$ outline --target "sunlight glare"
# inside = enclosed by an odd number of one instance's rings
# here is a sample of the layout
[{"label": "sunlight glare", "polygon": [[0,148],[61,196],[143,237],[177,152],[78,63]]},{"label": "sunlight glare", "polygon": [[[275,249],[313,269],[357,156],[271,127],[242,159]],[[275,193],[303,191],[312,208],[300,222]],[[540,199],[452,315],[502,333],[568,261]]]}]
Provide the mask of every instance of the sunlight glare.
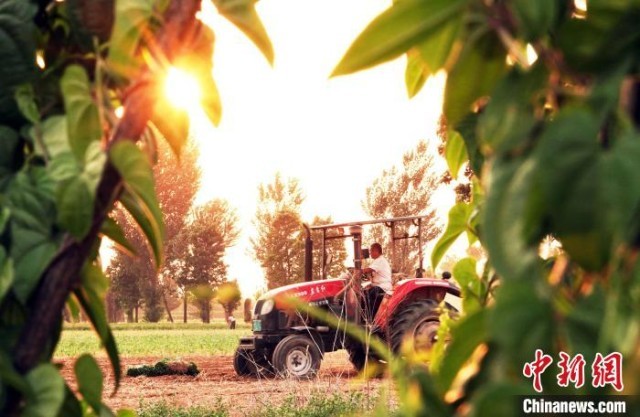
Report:
[{"label": "sunlight glare", "polygon": [[526,48],[526,52],[527,60],[528,65],[532,65],[536,62],[538,58],[538,54],[536,52],[532,44],[527,44]]},{"label": "sunlight glare", "polygon": [[170,103],[175,106],[187,110],[197,108],[200,100],[200,86],[194,77],[188,73],[180,69],[173,67],[171,67],[167,73],[165,84],[165,94]]}]

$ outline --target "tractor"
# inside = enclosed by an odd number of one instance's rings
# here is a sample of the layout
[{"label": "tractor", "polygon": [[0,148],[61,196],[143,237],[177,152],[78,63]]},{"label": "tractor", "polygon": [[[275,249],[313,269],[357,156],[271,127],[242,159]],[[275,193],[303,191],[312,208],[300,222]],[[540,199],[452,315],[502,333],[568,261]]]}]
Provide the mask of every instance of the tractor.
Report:
[{"label": "tractor", "polygon": [[[455,315],[455,309],[445,299],[460,297],[460,289],[448,280],[451,275],[443,272],[441,279],[423,277],[421,231],[423,216],[414,216],[315,226],[302,225],[306,231],[305,248],[304,282],[272,289],[260,297],[256,303],[252,320],[252,336],[242,338],[234,356],[234,369],[238,375],[255,377],[277,375],[299,379],[313,378],[317,373],[325,353],[343,349],[348,350],[349,358],[356,370],[362,371],[369,362],[384,362],[358,338],[345,331],[347,323],[358,324],[370,334],[374,334],[387,343],[392,352],[400,354],[402,343],[408,339],[412,348],[418,353],[430,350],[437,340],[440,318],[443,308]],[[365,299],[362,295],[369,284],[362,272],[364,259],[368,258],[368,249],[361,248],[363,227],[382,223],[391,231],[392,255],[395,250],[395,242],[404,239],[418,239],[419,264],[414,277],[400,280],[394,284],[392,295],[385,295],[374,317],[370,317],[363,305]],[[332,260],[326,249],[327,242],[333,239],[352,239],[354,263],[338,278],[326,279],[327,267]],[[313,243],[311,231],[322,233],[322,279],[312,281],[313,261]],[[334,318],[332,326],[317,314],[310,314],[306,305],[322,310]],[[396,236],[397,227],[403,223],[407,231],[406,221],[417,234],[404,233]],[[292,297],[298,302],[292,303]]]}]

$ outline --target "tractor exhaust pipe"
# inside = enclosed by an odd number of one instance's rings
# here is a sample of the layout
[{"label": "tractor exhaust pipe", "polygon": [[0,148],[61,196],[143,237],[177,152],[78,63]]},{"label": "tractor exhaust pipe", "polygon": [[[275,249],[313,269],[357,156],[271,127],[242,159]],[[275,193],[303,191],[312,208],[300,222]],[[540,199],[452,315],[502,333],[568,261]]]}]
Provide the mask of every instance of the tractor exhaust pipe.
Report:
[{"label": "tractor exhaust pipe", "polygon": [[306,282],[313,281],[313,242],[311,238],[310,227],[306,224],[302,224],[306,232],[305,245],[304,276]]}]

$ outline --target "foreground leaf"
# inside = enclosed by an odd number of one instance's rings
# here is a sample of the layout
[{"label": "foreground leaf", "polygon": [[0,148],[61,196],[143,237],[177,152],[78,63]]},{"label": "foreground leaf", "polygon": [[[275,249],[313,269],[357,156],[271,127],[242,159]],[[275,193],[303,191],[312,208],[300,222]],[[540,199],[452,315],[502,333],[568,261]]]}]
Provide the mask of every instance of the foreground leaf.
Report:
[{"label": "foreground leaf", "polygon": [[468,42],[461,53],[460,57],[450,72],[446,83],[444,99],[444,113],[450,126],[455,129],[458,122],[473,110],[472,106],[477,100],[490,94],[498,81],[506,71],[505,52],[492,34],[488,34],[474,42]]},{"label": "foreground leaf", "polygon": [[371,67],[394,58],[433,36],[435,31],[446,22],[460,13],[466,4],[467,0],[405,0],[396,2],[388,9],[371,22],[352,44],[338,65],[333,71],[332,76],[343,75]]},{"label": "foreground leaf", "polygon": [[114,392],[118,390],[122,374],[120,359],[116,342],[107,320],[104,304],[104,297],[108,284],[108,280],[97,266],[92,265],[85,267],[82,273],[83,287],[74,291],[76,298],[89,319],[98,335],[102,345],[105,349],[110,360],[114,374],[115,383]]},{"label": "foreground leaf", "polygon": [[98,415],[102,407],[103,377],[101,370],[94,358],[90,355],[84,354],[77,359],[74,367],[77,383],[78,381],[78,390],[82,395],[84,399],[93,409]]},{"label": "foreground leaf", "polygon": [[77,159],[81,161],[84,159],[87,148],[92,142],[100,139],[102,135],[102,128],[97,108],[92,98],[90,82],[84,68],[78,65],[70,65],[65,71],[61,81],[61,87],[64,100],[67,122],[67,129],[70,147]]},{"label": "foreground leaf", "polygon": [[28,373],[26,377],[30,387],[30,392],[27,396],[27,401],[22,415],[25,417],[56,417],[64,401],[65,395],[65,383],[58,371],[53,365],[48,363],[39,365]]},{"label": "foreground leaf", "polygon": [[255,9],[256,0],[212,0],[220,14],[226,18],[246,34],[260,50],[270,64],[273,64],[274,55],[272,45],[268,35]]},{"label": "foreground leaf", "polygon": [[149,161],[142,151],[134,144],[127,141],[122,141],[113,146],[110,152],[111,161],[122,177],[127,192],[122,196],[121,201],[134,218],[145,234],[153,250],[157,267],[162,263],[164,232],[163,220],[155,192],[153,173]]},{"label": "foreground leaf", "polygon": [[463,203],[458,203],[450,210],[446,229],[434,247],[432,253],[431,261],[433,269],[435,269],[444,255],[457,238],[468,229],[468,221],[471,215],[474,206]]},{"label": "foreground leaf", "polygon": [[141,41],[142,35],[148,28],[149,22],[153,14],[153,7],[155,2],[152,0],[131,0],[123,1],[116,1],[115,21],[110,41],[109,53],[107,62],[109,66],[116,74],[126,77],[132,77],[140,69],[136,62],[137,51]]}]

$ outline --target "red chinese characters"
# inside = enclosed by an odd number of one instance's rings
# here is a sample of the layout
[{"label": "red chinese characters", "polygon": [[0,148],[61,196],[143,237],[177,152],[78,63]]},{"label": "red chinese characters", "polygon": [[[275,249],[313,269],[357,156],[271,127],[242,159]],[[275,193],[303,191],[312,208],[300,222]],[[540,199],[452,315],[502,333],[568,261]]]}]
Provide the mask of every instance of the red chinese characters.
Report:
[{"label": "red chinese characters", "polygon": [[560,352],[560,359],[558,366],[561,370],[557,377],[558,385],[562,387],[567,387],[570,382],[574,384],[575,388],[579,388],[583,386],[585,381],[585,368],[586,362],[583,355],[579,354],[572,358],[566,352]]},{"label": "red chinese characters", "polygon": [[596,354],[592,367],[592,383],[593,387],[604,387],[609,384],[618,392],[622,391],[624,387],[622,380],[622,353],[614,352],[604,357],[599,353]]},{"label": "red chinese characters", "polygon": [[[604,357],[601,353],[597,353],[591,366],[592,386],[595,388],[602,388],[609,385],[619,392],[623,390],[624,387],[622,375],[622,362],[623,358],[621,353],[613,352]],[[585,383],[585,376],[586,360],[582,354],[578,354],[573,357],[563,351],[559,353],[560,359],[557,365],[560,370],[556,377],[558,386],[563,387],[568,387],[571,383],[576,388],[581,388]],[[543,350],[537,349],[535,353],[535,359],[531,362],[525,363],[523,370],[523,375],[528,378],[533,378],[533,389],[539,393],[543,391],[541,376],[549,366],[553,363],[553,359],[550,355],[544,354]]]},{"label": "red chinese characters", "polygon": [[535,353],[535,360],[532,362],[524,364],[523,375],[529,378],[533,376],[533,385],[534,389],[538,392],[542,392],[542,387],[541,376],[544,371],[554,362],[551,356],[543,354],[542,350],[537,349]]}]

